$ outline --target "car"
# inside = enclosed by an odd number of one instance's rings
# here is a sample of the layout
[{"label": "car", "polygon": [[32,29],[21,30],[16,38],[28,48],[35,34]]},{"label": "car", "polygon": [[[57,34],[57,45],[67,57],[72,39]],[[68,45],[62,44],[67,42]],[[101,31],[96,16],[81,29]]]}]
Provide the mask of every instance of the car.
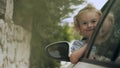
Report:
[{"label": "car", "polygon": [[[79,61],[77,64],[71,64],[67,67],[70,68],[120,68],[120,26],[119,28],[120,24],[120,13],[119,15],[120,9],[120,0],[108,0],[108,1],[103,7],[101,10],[103,13],[103,15],[94,32],[89,43],[88,44],[85,54]],[[47,52],[52,58],[62,61],[70,62],[69,54],[70,48],[71,43],[67,41],[58,41],[60,42],[55,42],[50,44],[46,46],[46,50]],[[110,13],[112,13],[114,18],[113,20],[114,20],[110,27],[106,26],[105,25],[105,21]],[[107,35],[103,36],[102,38],[99,36],[101,32],[101,29],[105,29],[111,32],[104,31],[105,33],[106,34],[107,32]],[[91,54],[93,50],[94,52],[94,56],[96,56],[92,59],[89,59],[90,52]],[[96,48],[93,48],[94,47]]]}]

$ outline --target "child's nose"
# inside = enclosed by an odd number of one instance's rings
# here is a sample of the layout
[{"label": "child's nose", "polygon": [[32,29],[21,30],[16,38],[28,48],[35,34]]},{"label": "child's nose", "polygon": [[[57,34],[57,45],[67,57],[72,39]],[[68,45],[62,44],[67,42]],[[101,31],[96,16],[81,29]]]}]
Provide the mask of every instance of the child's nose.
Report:
[{"label": "child's nose", "polygon": [[88,23],[87,25],[88,27],[92,27],[94,25],[92,23]]}]

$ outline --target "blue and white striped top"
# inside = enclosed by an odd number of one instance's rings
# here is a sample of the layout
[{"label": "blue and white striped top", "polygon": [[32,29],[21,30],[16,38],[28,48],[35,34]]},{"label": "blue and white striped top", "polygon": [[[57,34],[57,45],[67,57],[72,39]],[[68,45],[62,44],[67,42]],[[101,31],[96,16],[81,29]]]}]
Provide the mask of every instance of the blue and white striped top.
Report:
[{"label": "blue and white striped top", "polygon": [[78,40],[75,40],[72,44],[71,48],[71,52],[73,52],[84,46],[84,45],[86,42],[86,40],[80,40],[82,41]]}]

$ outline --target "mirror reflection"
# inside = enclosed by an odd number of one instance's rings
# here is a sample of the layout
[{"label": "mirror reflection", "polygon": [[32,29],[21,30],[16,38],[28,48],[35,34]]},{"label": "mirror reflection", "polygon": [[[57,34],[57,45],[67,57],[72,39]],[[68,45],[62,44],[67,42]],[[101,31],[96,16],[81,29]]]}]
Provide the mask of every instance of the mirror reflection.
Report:
[{"label": "mirror reflection", "polygon": [[67,42],[58,42],[56,43],[51,44],[47,47],[47,51],[50,56],[54,58],[59,59],[63,61],[68,59],[69,45]]},{"label": "mirror reflection", "polygon": [[116,1],[115,3],[117,4],[113,5],[113,6],[107,15],[107,16],[104,21],[102,25],[101,29],[100,29],[95,41],[94,45],[92,46],[96,48],[94,51],[92,48],[91,52],[92,54],[92,50],[93,51],[95,55],[94,56],[95,60],[101,61],[104,62],[113,62],[120,63],[119,60],[120,51],[118,50],[120,50],[119,48],[120,42],[119,43],[120,39],[119,35],[120,37],[120,31],[119,33],[120,29],[120,26],[119,28],[120,24],[119,25],[120,21],[120,19],[119,21],[120,16],[118,11],[120,11],[120,9],[116,9],[114,8],[118,8],[118,3],[120,3],[120,2]]},{"label": "mirror reflection", "polygon": [[52,47],[48,49],[49,54],[54,57],[58,58],[62,57],[60,55],[59,49],[58,51],[59,48],[56,46],[52,46]]}]

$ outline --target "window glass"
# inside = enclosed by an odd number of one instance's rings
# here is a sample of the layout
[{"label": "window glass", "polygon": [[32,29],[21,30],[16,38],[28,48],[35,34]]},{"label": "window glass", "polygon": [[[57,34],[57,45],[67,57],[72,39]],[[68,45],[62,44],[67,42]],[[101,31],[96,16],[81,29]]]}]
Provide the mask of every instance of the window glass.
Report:
[{"label": "window glass", "polygon": [[119,5],[120,7],[120,2],[119,2],[120,0],[117,0],[113,6],[112,7],[112,8],[108,14],[102,25],[102,27],[101,27],[94,43],[93,47],[91,51],[91,54],[95,60],[106,62],[116,61],[114,62],[119,63],[120,63],[120,59],[119,59],[120,57],[118,56],[119,54],[120,47],[117,45],[120,45],[120,16],[119,11],[120,13],[120,9]]}]

